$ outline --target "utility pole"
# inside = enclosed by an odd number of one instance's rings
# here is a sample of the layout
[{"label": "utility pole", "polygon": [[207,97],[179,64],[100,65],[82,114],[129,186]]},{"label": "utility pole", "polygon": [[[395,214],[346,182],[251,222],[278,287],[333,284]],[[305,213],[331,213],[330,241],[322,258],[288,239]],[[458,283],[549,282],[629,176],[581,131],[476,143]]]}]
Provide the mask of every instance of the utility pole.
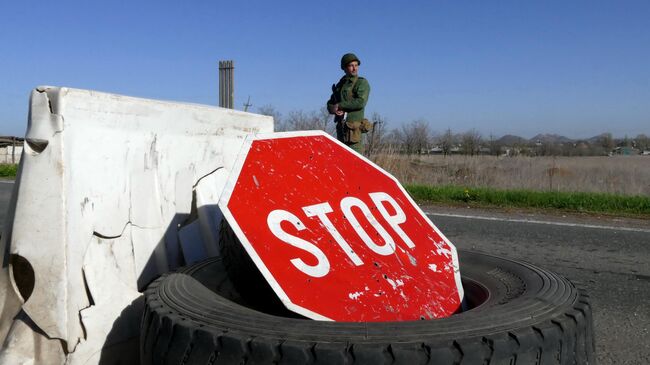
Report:
[{"label": "utility pole", "polygon": [[249,94],[247,102],[244,105],[244,111],[247,112],[249,107],[253,105],[250,102],[250,96]]}]

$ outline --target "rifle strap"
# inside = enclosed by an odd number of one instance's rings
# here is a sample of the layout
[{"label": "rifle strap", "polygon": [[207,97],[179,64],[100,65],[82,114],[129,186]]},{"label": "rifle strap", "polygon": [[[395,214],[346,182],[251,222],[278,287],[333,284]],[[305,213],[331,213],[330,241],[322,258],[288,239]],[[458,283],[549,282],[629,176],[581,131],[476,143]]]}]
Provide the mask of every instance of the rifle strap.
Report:
[{"label": "rifle strap", "polygon": [[348,91],[348,96],[347,94],[348,99],[351,99],[351,94],[353,91],[355,85],[358,80],[358,76],[355,76],[352,81],[352,85],[350,89]]}]

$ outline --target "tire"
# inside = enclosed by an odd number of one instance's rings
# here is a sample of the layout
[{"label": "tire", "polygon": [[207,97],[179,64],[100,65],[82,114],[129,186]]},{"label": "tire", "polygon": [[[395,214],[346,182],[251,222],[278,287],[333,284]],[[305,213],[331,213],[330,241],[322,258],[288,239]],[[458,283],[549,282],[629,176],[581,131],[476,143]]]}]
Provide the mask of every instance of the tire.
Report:
[{"label": "tire", "polygon": [[469,309],[448,318],[424,321],[386,322],[324,322],[265,313],[252,307],[263,307],[259,304],[251,306],[236,290],[221,259],[213,258],[157,279],[145,291],[145,309],[142,320],[141,364],[472,364],[595,364],[592,319],[588,296],[562,277],[529,264],[469,251],[459,251],[462,278]]}]

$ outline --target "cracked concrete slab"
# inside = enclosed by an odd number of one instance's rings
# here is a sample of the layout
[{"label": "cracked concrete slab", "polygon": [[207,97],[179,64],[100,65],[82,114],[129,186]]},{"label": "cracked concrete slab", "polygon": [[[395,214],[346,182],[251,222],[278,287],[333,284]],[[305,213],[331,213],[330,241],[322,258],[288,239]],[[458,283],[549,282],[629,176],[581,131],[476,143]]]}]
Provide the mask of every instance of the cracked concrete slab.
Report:
[{"label": "cracked concrete slab", "polygon": [[223,214],[218,206],[218,202],[221,194],[222,188],[226,184],[228,176],[229,170],[221,168],[208,175],[201,178],[194,187],[195,191],[197,210],[197,217],[201,234],[204,239],[205,250],[210,257],[218,255],[220,223],[223,217]]},{"label": "cracked concrete slab", "polygon": [[[30,362],[44,365],[43,358],[56,359],[48,363],[97,364],[103,359],[132,360],[133,325],[141,290],[158,275],[191,261],[218,254],[216,229],[221,216],[216,204],[227,175],[247,134],[272,132],[273,122],[270,117],[207,106],[142,99],[78,89],[41,87],[32,92],[26,140],[13,205],[0,242],[5,255],[0,276],[0,339],[4,344],[0,351],[0,359],[18,359],[32,351]],[[12,269],[10,257],[21,263],[21,270]],[[14,320],[20,312],[27,319],[19,323]],[[179,233],[180,227],[186,227],[186,233]]]}]

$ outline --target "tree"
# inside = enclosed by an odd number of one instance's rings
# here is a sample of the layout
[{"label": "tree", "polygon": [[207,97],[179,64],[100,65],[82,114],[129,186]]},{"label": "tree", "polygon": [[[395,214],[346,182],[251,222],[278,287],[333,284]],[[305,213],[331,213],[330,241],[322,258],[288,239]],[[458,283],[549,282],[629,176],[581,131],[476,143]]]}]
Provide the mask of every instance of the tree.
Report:
[{"label": "tree", "polygon": [[502,147],[498,140],[496,140],[492,134],[490,134],[489,139],[489,146],[490,154],[496,156],[500,156]]},{"label": "tree", "polygon": [[650,150],[650,138],[644,134],[640,134],[636,136],[635,140],[638,148],[643,151],[644,150]]},{"label": "tree", "polygon": [[619,146],[624,147],[632,147],[632,142],[628,137],[626,134],[625,136],[621,143],[619,143]]},{"label": "tree", "polygon": [[384,135],[383,139],[384,143],[384,147],[385,145],[391,149],[395,149],[399,151],[401,150],[401,143],[403,139],[402,132],[398,129],[394,128],[396,129],[393,129],[389,132]]},{"label": "tree", "polygon": [[416,120],[402,126],[401,131],[402,143],[407,154],[409,155],[413,153],[421,153],[428,149],[430,137],[430,128],[428,123],[422,120]]},{"label": "tree", "polygon": [[291,111],[286,118],[279,123],[276,123],[276,131],[289,131],[312,130],[322,130],[333,135],[335,128],[334,123],[331,122],[331,117],[327,111],[327,109],[323,107],[318,111],[314,111],[307,113],[301,110]]},{"label": "tree", "polygon": [[480,145],[482,138],[479,132],[474,129],[470,130],[462,135],[462,150],[463,154],[473,156],[478,154],[480,150]]},{"label": "tree", "polygon": [[556,142],[552,141],[545,141],[538,145],[538,154],[542,156],[556,156],[561,155],[562,151],[562,145]]},{"label": "tree", "polygon": [[450,154],[454,143],[454,138],[452,132],[450,128],[448,128],[444,134],[440,137],[440,146],[442,150],[444,156],[446,156]]},{"label": "tree", "polygon": [[367,133],[367,141],[366,154],[371,155],[379,150],[382,146],[384,142],[384,135],[386,134],[387,126],[386,120],[378,113],[374,112],[371,117],[371,123],[373,123],[373,128],[371,132]]},{"label": "tree", "polygon": [[599,139],[599,143],[601,147],[608,152],[611,152],[615,146],[615,143],[611,133],[604,133],[597,139]]},{"label": "tree", "polygon": [[273,129],[277,130],[279,125],[283,124],[282,123],[281,113],[276,110],[272,105],[266,105],[262,106],[257,109],[258,113],[264,115],[273,117],[274,123],[275,128]]},{"label": "tree", "polygon": [[330,134],[331,135],[335,136],[336,132],[336,126],[334,122],[334,117],[328,112],[327,107],[323,106],[316,112],[312,112],[312,115],[320,122],[318,122],[321,127],[320,129]]},{"label": "tree", "polygon": [[286,125],[284,126],[285,130],[293,130],[291,131],[301,130],[320,129],[320,123],[310,117],[308,114],[301,110],[295,110],[288,113],[286,120]]}]

